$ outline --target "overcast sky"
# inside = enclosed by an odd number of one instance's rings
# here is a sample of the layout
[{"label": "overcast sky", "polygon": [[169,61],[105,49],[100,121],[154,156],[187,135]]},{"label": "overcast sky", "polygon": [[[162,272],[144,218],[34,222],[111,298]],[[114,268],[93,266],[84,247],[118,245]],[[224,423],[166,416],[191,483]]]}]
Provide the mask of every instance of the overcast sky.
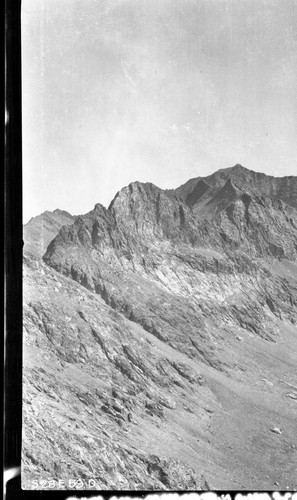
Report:
[{"label": "overcast sky", "polygon": [[45,210],[64,209],[74,214],[86,213],[98,202],[107,206],[117,191],[132,181],[149,181],[163,188],[177,187],[192,177],[207,175],[220,168],[226,168],[238,163],[250,169],[278,176],[297,174],[297,2],[293,0],[22,0],[23,97],[23,174],[24,222]]}]

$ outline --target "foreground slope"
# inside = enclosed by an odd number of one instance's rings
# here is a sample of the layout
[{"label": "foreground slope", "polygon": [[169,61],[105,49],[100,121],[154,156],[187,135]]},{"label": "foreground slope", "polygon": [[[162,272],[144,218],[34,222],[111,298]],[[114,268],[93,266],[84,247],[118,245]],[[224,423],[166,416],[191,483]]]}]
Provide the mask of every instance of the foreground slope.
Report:
[{"label": "foreground slope", "polygon": [[[24,484],[29,489],[35,477],[83,477],[85,482],[95,477],[97,489],[275,489],[275,481],[284,489],[296,487],[296,444],[295,433],[297,382],[293,375],[296,371],[297,275],[296,257],[297,241],[296,209],[277,199],[263,195],[242,184],[229,180],[213,191],[211,184],[199,185],[191,204],[150,184],[132,183],[117,194],[108,209],[98,204],[90,213],[76,218],[72,225],[64,226],[50,243],[42,260],[26,255],[25,260],[26,279],[24,317],[25,357],[24,384],[27,396],[24,403]],[[210,190],[209,199],[197,209],[197,201]],[[51,462],[45,461],[49,449]]]},{"label": "foreground slope", "polygon": [[[148,337],[142,328],[128,321],[109,307],[98,297],[81,286],[51,270],[41,262],[26,262],[25,271],[27,304],[24,309],[24,346],[23,463],[23,487],[29,489],[46,484],[52,478],[63,481],[66,488],[74,487],[70,480],[81,480],[85,488],[98,489],[200,489],[206,486],[203,474],[194,470],[179,452],[179,420],[191,412],[194,427],[202,422],[205,428],[210,418],[207,405],[210,395],[197,368],[187,366],[176,356],[165,353]],[[167,425],[171,418],[177,418],[177,423],[173,425],[168,443]],[[206,408],[198,404],[202,399]],[[169,448],[175,448],[175,452],[169,453]]]}]

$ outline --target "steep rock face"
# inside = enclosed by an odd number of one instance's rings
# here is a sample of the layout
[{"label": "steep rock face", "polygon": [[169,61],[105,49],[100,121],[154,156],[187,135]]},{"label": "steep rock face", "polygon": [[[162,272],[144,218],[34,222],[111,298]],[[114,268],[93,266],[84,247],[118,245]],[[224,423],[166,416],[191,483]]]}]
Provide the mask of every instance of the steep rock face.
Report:
[{"label": "steep rock face", "polygon": [[[216,189],[208,190],[208,197],[209,199],[207,203],[203,203],[202,207],[199,199],[194,205],[194,210],[195,214],[203,215],[207,218],[213,218],[219,213],[233,203],[240,197],[241,191],[239,186],[230,179],[220,188]],[[200,183],[203,181],[199,181],[199,185]]]},{"label": "steep rock face", "polygon": [[219,188],[223,186],[229,178],[238,183],[242,184],[246,187],[249,187],[260,195],[268,196],[280,199],[292,207],[297,208],[297,177],[295,176],[279,177],[279,178],[256,172],[250,170],[245,168],[239,164],[238,164],[233,167],[216,171],[215,173],[203,178],[199,177],[191,179],[181,186],[174,190],[175,194],[185,200],[191,196],[200,180],[202,180],[214,188]]},{"label": "steep rock face", "polygon": [[171,199],[159,188],[149,183],[144,184],[136,182],[123,189],[116,195],[109,208],[116,221],[119,228],[123,233],[130,235],[134,245],[140,240],[149,242],[155,239],[161,240],[180,241],[189,242],[194,236],[196,228],[195,221],[191,212],[186,204],[176,198]]},{"label": "steep rock face", "polygon": [[[263,283],[272,281],[271,289],[276,290],[273,277],[257,262],[250,258],[296,258],[297,229],[295,224],[296,216],[294,209],[282,203],[248,195],[230,180],[216,194],[209,204],[209,221],[202,221],[180,200],[171,198],[152,184],[133,183],[116,195],[108,210],[98,205],[86,215],[78,218],[71,227],[64,227],[48,248],[43,260],[50,266],[77,281],[93,292],[98,293],[107,303],[130,319],[142,325],[144,329],[190,356],[199,357],[208,363],[219,363],[219,354],[213,355],[209,338],[220,324],[232,321],[234,325],[248,325],[249,329],[269,338],[277,333],[275,318],[268,306],[262,307],[266,302]],[[290,323],[296,321],[296,310],[291,311],[291,298],[295,293],[280,282],[274,300],[279,305],[281,295],[285,302],[280,307]],[[247,299],[244,293],[247,282],[251,292]]]},{"label": "steep rock face", "polygon": [[[218,229],[221,228],[221,236],[230,243],[230,248],[234,249],[239,248],[243,250],[253,257],[260,256],[268,256],[278,258],[296,259],[297,251],[296,240],[296,211],[279,200],[263,199],[254,199],[244,193],[233,203],[227,206],[225,211],[220,212],[216,222]],[[230,224],[232,224],[232,230],[230,230]]]},{"label": "steep rock face", "polygon": [[[231,251],[242,251],[253,257],[267,256],[274,257],[284,257],[295,260],[297,253],[296,210],[279,200],[264,196],[260,196],[251,190],[229,179],[222,187],[217,189],[206,199],[200,198],[192,207],[193,212],[200,220],[209,220],[211,224],[204,224],[207,232],[211,235],[209,244],[222,246],[227,253]],[[200,228],[204,225],[202,221]]]},{"label": "steep rock face", "polygon": [[211,195],[213,192],[213,190],[210,185],[206,183],[203,179],[202,179],[197,182],[197,183],[194,189],[186,196],[185,200],[187,204],[187,205],[192,206],[196,204],[197,202],[201,203],[201,200],[206,198],[210,199]]},{"label": "steep rock face", "polygon": [[67,225],[72,224],[75,218],[70,214],[68,212],[57,209],[53,212],[47,211],[36,217],[31,219],[24,227],[23,232],[23,237],[24,245],[23,249],[24,253],[29,253],[40,259],[44,254],[48,245],[57,234],[63,225]]}]

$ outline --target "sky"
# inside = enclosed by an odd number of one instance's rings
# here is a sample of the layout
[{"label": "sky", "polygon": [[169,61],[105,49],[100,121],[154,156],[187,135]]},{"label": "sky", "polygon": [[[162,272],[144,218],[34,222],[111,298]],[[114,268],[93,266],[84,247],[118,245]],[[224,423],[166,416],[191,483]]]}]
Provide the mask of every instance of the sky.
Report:
[{"label": "sky", "polygon": [[162,188],[175,188],[194,177],[205,176],[221,168],[227,168],[239,163],[249,169],[276,176],[297,175],[297,2],[293,0],[22,0],[22,52],[23,212],[24,222],[46,210],[63,209],[75,215],[89,212],[97,202],[108,206],[116,192],[133,181],[151,182]]}]

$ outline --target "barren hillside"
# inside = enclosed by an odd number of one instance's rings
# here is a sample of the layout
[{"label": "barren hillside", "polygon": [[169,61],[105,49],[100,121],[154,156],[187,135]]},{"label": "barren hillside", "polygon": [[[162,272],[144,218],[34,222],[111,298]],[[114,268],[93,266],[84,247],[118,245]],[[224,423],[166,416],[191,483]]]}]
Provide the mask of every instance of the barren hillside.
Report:
[{"label": "barren hillside", "polygon": [[149,183],[133,183],[118,192],[107,209],[98,203],[88,214],[77,217],[57,210],[47,233],[47,247],[40,245],[49,216],[47,212],[34,219],[25,227],[26,243],[24,254],[24,317],[23,488],[40,488],[41,480],[65,481],[65,488],[76,489],[80,478],[85,489],[110,490],[197,490],[219,489],[254,490],[297,489],[296,419],[297,411],[297,216],[296,177],[276,179],[236,166],[203,179],[197,178],[174,191],[164,191]]}]

